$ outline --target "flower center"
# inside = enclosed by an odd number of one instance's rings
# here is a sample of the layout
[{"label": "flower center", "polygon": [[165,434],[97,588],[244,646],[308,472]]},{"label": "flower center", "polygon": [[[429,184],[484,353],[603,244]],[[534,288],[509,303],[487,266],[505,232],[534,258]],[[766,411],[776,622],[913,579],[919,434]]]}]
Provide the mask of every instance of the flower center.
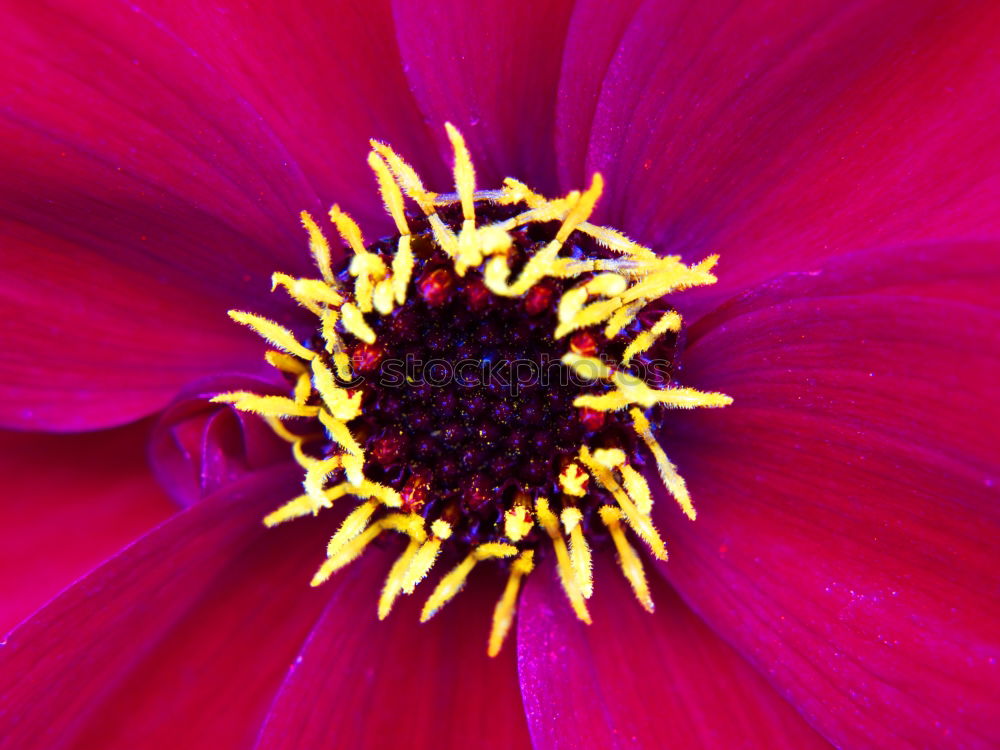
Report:
[{"label": "flower center", "polygon": [[[289,397],[233,392],[215,398],[265,417],[305,470],[304,492],[264,519],[269,526],[347,502],[352,508],[332,537],[312,585],[321,584],[383,534],[400,534],[408,542],[390,571],[378,606],[384,618],[400,594],[410,594],[440,559],[452,562],[423,606],[422,621],[432,616],[460,590],[475,564],[488,559],[508,568],[510,578],[494,612],[488,652],[496,655],[512,623],[520,584],[541,555],[554,555],[563,588],[578,617],[589,623],[592,541],[611,538],[622,570],[643,607],[653,609],[640,558],[627,537],[634,533],[659,559],[666,559],[665,545],[650,518],[653,497],[641,468],[653,461],[664,484],[692,520],[695,516],[685,485],[653,435],[669,409],[727,405],[730,397],[675,385],[671,377],[681,317],[662,297],[671,291],[714,282],[714,256],[693,267],[655,254],[614,230],[587,222],[603,186],[598,174],[588,190],[549,200],[509,178],[499,190],[476,192],[474,168],[461,134],[446,124],[455,153],[455,194],[427,192],[414,170],[386,145],[374,142],[368,160],[399,234],[366,246],[356,223],[334,205],[330,217],[353,257],[335,272],[327,239],[309,214],[302,215],[321,280],[274,274],[273,282],[318,318],[316,333],[302,341],[278,324],[248,312],[230,313],[277,347],[266,358],[289,380]],[[405,198],[414,201],[418,210],[406,212]]]}]

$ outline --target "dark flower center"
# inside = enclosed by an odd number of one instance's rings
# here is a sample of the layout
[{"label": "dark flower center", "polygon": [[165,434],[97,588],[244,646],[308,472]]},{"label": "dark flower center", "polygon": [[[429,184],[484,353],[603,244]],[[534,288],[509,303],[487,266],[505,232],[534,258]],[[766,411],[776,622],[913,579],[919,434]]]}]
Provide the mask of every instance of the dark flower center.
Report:
[{"label": "dark flower center", "polygon": [[[422,620],[431,617],[461,589],[474,565],[489,559],[509,568],[510,579],[495,610],[488,652],[497,654],[514,616],[519,585],[541,555],[552,554],[569,601],[580,618],[589,623],[592,542],[612,540],[622,570],[644,607],[653,609],[640,558],[626,536],[630,530],[661,560],[667,549],[650,519],[653,498],[643,470],[652,465],[690,519],[695,515],[685,485],[653,435],[670,408],[728,405],[730,398],[672,383],[681,317],[663,298],[669,291],[713,282],[714,257],[690,267],[675,257],[660,257],[614,230],[586,222],[604,186],[598,174],[588,190],[550,201],[510,178],[499,191],[476,192],[474,171],[462,135],[447,125],[455,153],[455,195],[427,192],[411,167],[385,145],[373,142],[369,162],[399,234],[366,246],[357,225],[334,205],[330,217],[354,256],[335,274],[328,241],[310,216],[302,214],[321,279],[297,279],[276,272],[273,281],[318,318],[316,333],[303,342],[282,326],[251,313],[231,312],[276,347],[266,358],[289,380],[289,397],[233,392],[215,398],[264,416],[304,469],[303,493],[265,518],[269,526],[348,502],[351,509],[331,539],[313,585],[323,582],[384,534],[401,534],[408,543],[390,571],[379,602],[379,617],[386,616],[399,594],[410,594],[440,558],[455,565],[439,581],[423,608]],[[404,210],[405,197],[417,204],[419,212]]]}]

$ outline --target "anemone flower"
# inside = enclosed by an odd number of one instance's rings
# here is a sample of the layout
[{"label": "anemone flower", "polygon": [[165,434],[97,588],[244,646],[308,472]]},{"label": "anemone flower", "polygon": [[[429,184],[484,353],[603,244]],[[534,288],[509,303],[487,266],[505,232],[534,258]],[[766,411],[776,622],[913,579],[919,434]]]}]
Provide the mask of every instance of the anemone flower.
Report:
[{"label": "anemone flower", "polygon": [[[4,747],[995,747],[999,742],[997,501],[1000,166],[999,5],[989,2],[579,2],[571,3],[54,3],[8,2],[3,11],[2,122],[3,308],[3,625],[17,625],[0,650],[0,744]],[[433,389],[407,381],[393,391],[368,376],[389,358],[437,353],[444,362],[555,358],[556,370],[579,378],[511,395],[488,378]]]}]

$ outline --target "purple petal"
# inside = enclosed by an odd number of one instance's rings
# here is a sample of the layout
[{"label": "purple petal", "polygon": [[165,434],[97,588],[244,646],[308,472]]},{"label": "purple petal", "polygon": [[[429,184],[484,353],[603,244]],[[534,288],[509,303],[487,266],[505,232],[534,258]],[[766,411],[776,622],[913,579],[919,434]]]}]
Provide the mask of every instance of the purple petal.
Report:
[{"label": "purple petal", "polygon": [[327,599],[329,590],[310,590],[309,577],[322,557],[323,540],[336,526],[336,518],[267,530],[259,521],[264,513],[295,494],[300,472],[284,468],[259,472],[177,515],[74,586],[8,636],[0,655],[0,736],[13,747],[244,747],[253,737],[273,694]]},{"label": "purple petal", "polygon": [[594,621],[590,627],[576,620],[550,564],[531,575],[522,596],[518,630],[519,669],[526,710],[535,748],[688,747],[729,749],[735,747],[800,748],[829,747],[749,665],[695,616],[668,585],[654,576],[651,584],[656,613],[647,613],[637,601],[609,552],[596,554],[594,597],[587,603]]},{"label": "purple petal", "polygon": [[783,276],[705,318],[685,359],[685,378],[702,387],[730,392],[736,403],[724,411],[675,415],[664,440],[688,482],[699,514],[695,524],[682,519],[669,499],[660,497],[655,510],[671,547],[671,559],[661,570],[708,623],[762,671],[836,745],[987,747],[996,745],[1000,649],[996,539],[1000,531],[997,454],[1000,394],[995,373],[1000,371],[1000,251],[998,243],[955,243],[855,254],[808,273]]},{"label": "purple petal", "polygon": [[258,749],[321,747],[494,748],[530,748],[517,680],[512,643],[494,660],[485,655],[492,608],[503,587],[503,579],[493,570],[476,571],[464,590],[427,624],[418,623],[423,600],[433,589],[434,581],[424,582],[415,596],[402,597],[384,622],[376,618],[377,600],[394,555],[371,553],[342,574],[344,580],[315,629],[275,702],[260,737]]}]

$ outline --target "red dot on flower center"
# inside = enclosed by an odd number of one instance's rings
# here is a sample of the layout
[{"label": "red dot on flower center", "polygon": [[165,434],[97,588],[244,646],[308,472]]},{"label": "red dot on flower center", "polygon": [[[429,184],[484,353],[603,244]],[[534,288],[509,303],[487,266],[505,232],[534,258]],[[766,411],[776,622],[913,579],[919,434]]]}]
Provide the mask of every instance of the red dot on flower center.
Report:
[{"label": "red dot on flower center", "polygon": [[421,297],[432,307],[438,307],[442,305],[449,299],[451,291],[454,285],[454,277],[446,268],[439,268],[424,276],[418,283],[418,290]]}]

